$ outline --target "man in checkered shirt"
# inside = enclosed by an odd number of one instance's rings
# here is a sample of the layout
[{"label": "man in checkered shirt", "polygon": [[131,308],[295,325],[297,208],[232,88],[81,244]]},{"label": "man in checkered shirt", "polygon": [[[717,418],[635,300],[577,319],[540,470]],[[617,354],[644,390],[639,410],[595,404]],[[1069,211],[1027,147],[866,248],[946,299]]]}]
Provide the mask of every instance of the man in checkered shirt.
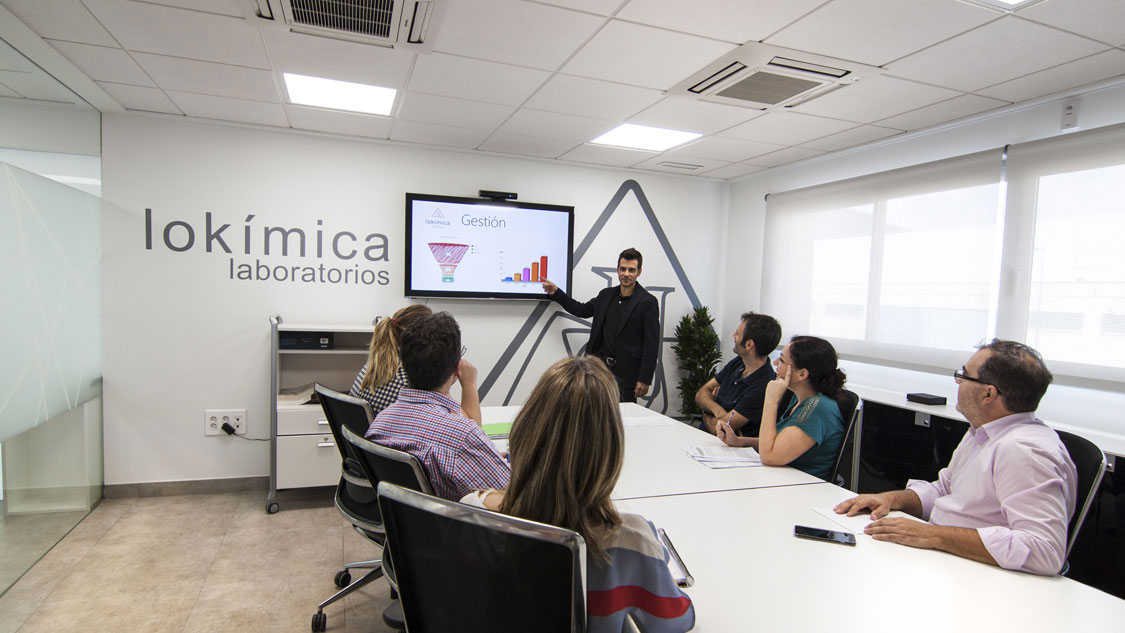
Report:
[{"label": "man in checkered shirt", "polygon": [[[379,413],[365,435],[367,439],[390,448],[410,453],[419,459],[437,496],[456,501],[474,489],[505,489],[509,480],[509,468],[506,460],[495,448],[481,428],[476,368],[464,358],[460,330],[454,318],[448,312],[440,312],[412,323],[402,334],[400,357],[411,387],[401,389],[397,400]],[[459,405],[449,394],[454,381],[460,382],[463,404]]]}]

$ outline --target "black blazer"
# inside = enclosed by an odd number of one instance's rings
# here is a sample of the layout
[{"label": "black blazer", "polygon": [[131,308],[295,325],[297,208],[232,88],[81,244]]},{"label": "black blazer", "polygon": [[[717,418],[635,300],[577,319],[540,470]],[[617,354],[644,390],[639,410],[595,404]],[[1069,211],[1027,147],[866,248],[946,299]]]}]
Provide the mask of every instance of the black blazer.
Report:
[{"label": "black blazer", "polygon": [[639,382],[651,385],[656,366],[660,340],[659,307],[656,298],[637,283],[619,332],[603,332],[604,321],[611,303],[618,291],[618,286],[603,289],[594,299],[581,304],[560,290],[549,296],[550,300],[557,302],[570,314],[584,318],[593,317],[590,338],[585,352],[589,354],[598,354],[602,336],[615,336],[617,354],[612,372],[625,384]]}]

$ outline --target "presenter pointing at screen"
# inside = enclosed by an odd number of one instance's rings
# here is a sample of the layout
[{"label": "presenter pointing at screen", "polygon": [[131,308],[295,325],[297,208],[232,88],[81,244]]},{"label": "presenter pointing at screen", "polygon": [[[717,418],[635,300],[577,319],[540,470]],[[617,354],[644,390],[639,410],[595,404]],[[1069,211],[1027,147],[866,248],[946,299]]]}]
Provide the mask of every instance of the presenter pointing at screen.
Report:
[{"label": "presenter pointing at screen", "polygon": [[596,297],[584,303],[574,300],[550,281],[543,281],[543,288],[549,299],[558,303],[570,314],[584,318],[593,317],[589,341],[584,353],[602,359],[617,379],[621,402],[632,402],[648,393],[656,367],[660,334],[657,299],[636,282],[642,271],[643,255],[635,249],[629,247],[620,254],[617,267],[619,285],[602,290]]}]

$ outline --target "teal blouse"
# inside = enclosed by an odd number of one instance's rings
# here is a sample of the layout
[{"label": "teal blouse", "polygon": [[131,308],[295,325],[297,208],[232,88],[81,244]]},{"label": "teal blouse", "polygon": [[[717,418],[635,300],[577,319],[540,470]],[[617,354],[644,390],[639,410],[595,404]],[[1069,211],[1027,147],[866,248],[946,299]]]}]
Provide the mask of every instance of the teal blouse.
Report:
[{"label": "teal blouse", "polygon": [[779,421],[776,428],[779,435],[784,428],[792,426],[799,428],[816,442],[814,446],[788,464],[793,467],[817,477],[827,480],[830,476],[843,440],[844,426],[842,415],[835,401],[823,394],[818,393],[789,409]]}]

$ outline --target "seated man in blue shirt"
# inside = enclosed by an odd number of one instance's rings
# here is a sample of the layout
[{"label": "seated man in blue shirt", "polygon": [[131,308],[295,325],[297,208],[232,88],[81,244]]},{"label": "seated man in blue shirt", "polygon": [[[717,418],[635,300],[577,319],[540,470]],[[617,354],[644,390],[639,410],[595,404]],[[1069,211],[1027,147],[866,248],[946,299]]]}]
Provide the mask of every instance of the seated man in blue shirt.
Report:
[{"label": "seated man in blue shirt", "polygon": [[781,327],[777,320],[767,315],[746,312],[742,314],[740,322],[733,335],[735,343],[734,351],[737,355],[720,372],[697,391],[695,401],[703,411],[703,422],[708,431],[715,435],[719,423],[725,421],[743,436],[757,437],[761,420],[766,385],[777,376],[769,361],[769,355],[779,344],[782,334]]}]

